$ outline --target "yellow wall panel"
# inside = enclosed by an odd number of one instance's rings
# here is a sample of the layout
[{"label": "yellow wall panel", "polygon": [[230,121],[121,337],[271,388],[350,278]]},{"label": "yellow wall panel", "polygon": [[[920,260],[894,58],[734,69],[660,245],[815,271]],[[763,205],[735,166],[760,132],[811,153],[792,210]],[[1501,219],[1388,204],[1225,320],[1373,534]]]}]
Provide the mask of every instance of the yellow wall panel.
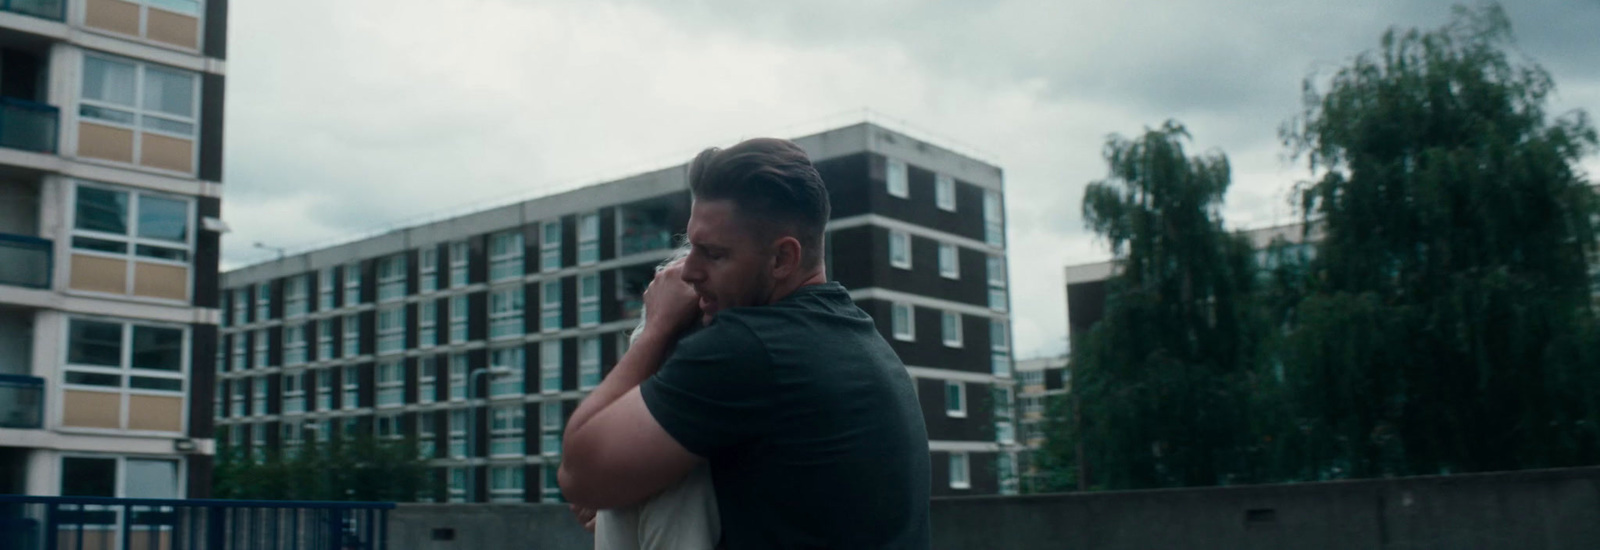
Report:
[{"label": "yellow wall panel", "polygon": [[96,158],[128,163],[133,163],[133,130],[117,128],[87,122],[79,122],[78,154],[83,157]]},{"label": "yellow wall panel", "polygon": [[96,527],[84,526],[81,532],[75,524],[72,528],[58,528],[57,550],[100,549],[106,549],[115,548],[116,532],[106,527]]},{"label": "yellow wall panel", "polygon": [[146,133],[142,137],[140,165],[183,172],[193,172],[193,140],[184,139]]},{"label": "yellow wall panel", "polygon": [[183,408],[183,399],[178,397],[140,395],[129,395],[129,414],[128,429],[178,432],[182,432]]},{"label": "yellow wall panel", "polygon": [[78,390],[64,390],[63,395],[63,426],[120,429],[121,394]]},{"label": "yellow wall panel", "polygon": [[119,0],[85,0],[85,26],[107,30],[135,36],[139,36],[139,5]]},{"label": "yellow wall panel", "polygon": [[126,277],[127,267],[126,261],[74,253],[71,258],[69,287],[73,289],[121,294],[127,293]]},{"label": "yellow wall panel", "polygon": [[170,12],[158,9],[149,9],[147,16],[146,27],[147,35],[149,39],[191,49],[198,49],[199,20],[192,16]]},{"label": "yellow wall panel", "polygon": [[189,269],[185,267],[141,262],[136,262],[134,280],[134,295],[177,300],[186,300],[188,296]]}]

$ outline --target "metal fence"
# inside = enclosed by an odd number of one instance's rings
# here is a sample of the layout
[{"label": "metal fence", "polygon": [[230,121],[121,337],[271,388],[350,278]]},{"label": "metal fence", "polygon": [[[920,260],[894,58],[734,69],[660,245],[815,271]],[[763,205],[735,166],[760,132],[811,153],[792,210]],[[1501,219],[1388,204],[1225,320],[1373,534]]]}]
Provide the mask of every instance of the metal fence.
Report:
[{"label": "metal fence", "polygon": [[0,550],[366,550],[388,550],[387,518],[394,503],[348,502],[134,499],[124,498],[0,495]]}]

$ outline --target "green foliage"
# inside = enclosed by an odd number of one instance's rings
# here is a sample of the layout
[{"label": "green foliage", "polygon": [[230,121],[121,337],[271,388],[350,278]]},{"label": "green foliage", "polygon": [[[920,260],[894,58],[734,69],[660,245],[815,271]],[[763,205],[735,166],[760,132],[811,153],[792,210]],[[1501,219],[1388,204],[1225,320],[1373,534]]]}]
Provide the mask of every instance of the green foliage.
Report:
[{"label": "green foliage", "polygon": [[[1228,161],[1222,154],[1189,156],[1183,148],[1189,136],[1179,123],[1169,122],[1132,140],[1113,135],[1104,150],[1110,176],[1086,189],[1083,209],[1089,225],[1110,242],[1120,274],[1111,279],[1105,318],[1087,335],[1073,342],[1075,410],[1063,425],[1073,446],[1081,439],[1090,485],[1125,488],[1208,485],[1241,480],[1248,434],[1235,428],[1247,418],[1249,370],[1253,362],[1249,299],[1254,276],[1249,243],[1225,230],[1218,211],[1230,182]],[[1067,448],[1054,448],[1040,460],[1065,463]]]},{"label": "green foliage", "polygon": [[1304,219],[1325,229],[1298,305],[1277,313],[1288,328],[1282,353],[1294,426],[1290,477],[1313,478],[1498,470],[1593,463],[1599,458],[1592,320],[1587,269],[1595,250],[1595,196],[1577,165],[1596,145],[1596,133],[1582,111],[1551,119],[1544,110],[1554,82],[1540,66],[1510,57],[1511,30],[1503,10],[1493,5],[1475,9],[1457,8],[1455,22],[1435,31],[1387,32],[1378,51],[1359,56],[1321,91],[1307,81],[1304,114],[1284,128],[1285,142],[1321,176],[1301,188]]},{"label": "green foliage", "polygon": [[417,451],[418,447],[414,440],[382,441],[368,434],[352,438],[342,438],[323,443],[308,440],[297,452],[290,454],[275,452],[255,459],[240,449],[221,449],[214,473],[215,491],[217,498],[273,500],[391,501],[406,502],[436,491],[429,469]]}]

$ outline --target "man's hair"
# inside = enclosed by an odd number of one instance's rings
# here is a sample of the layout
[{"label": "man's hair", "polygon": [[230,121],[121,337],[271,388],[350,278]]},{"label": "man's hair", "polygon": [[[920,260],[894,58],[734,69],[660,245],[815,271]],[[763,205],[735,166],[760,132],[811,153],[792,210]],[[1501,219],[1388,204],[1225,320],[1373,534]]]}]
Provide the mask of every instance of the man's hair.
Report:
[{"label": "man's hair", "polygon": [[757,138],[744,141],[727,149],[709,148],[701,152],[689,165],[689,185],[695,200],[728,200],[734,203],[737,217],[767,243],[780,235],[791,235],[799,241],[802,249],[801,265],[806,268],[817,267],[822,261],[823,236],[830,213],[829,197],[820,175],[805,152],[791,141],[771,138]]}]

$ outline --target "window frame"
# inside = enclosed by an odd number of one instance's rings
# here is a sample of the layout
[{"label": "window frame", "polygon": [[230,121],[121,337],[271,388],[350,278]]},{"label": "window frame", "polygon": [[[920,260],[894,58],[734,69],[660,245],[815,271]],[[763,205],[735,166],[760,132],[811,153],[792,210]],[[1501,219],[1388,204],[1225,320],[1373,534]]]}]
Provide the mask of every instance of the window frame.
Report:
[{"label": "window frame", "polygon": [[[189,375],[193,370],[191,351],[193,335],[188,327],[176,324],[75,315],[70,315],[62,320],[63,335],[59,362],[61,374],[56,401],[62,403],[57,410],[64,410],[64,392],[69,390],[116,394],[120,403],[118,414],[119,427],[129,421],[129,397],[138,395],[181,398],[179,433],[187,433],[190,423],[188,412],[192,383]],[[118,364],[114,366],[70,361],[74,344],[72,326],[74,321],[115,325],[118,329]],[[136,368],[135,331],[140,328],[177,332],[177,370]],[[69,382],[67,373],[116,376],[117,385],[100,385]],[[70,431],[153,433],[169,434],[174,432],[159,430],[136,430],[62,426],[58,429]],[[177,389],[134,388],[135,378],[171,381],[179,384]]]},{"label": "window frame", "polygon": [[[905,231],[889,229],[889,263],[892,268],[911,270],[913,265],[912,242],[911,235]],[[896,253],[897,242],[904,256],[898,259]]]},{"label": "window frame", "polygon": [[347,358],[358,357],[362,355],[360,347],[360,313],[352,313],[342,316],[341,358]]},{"label": "window frame", "polygon": [[419,294],[433,292],[439,290],[438,265],[438,247],[433,245],[418,247],[418,276],[419,280],[418,289]]},{"label": "window frame", "polygon": [[970,463],[970,457],[967,452],[951,451],[948,456],[949,470],[949,487],[952,489],[971,489]]},{"label": "window frame", "polygon": [[936,207],[942,210],[950,212],[957,212],[957,206],[956,187],[954,178],[947,174],[936,174],[935,181],[935,187]]},{"label": "window frame", "polygon": [[407,323],[406,314],[406,308],[403,304],[380,308],[376,311],[376,338],[374,355],[390,355],[404,352],[406,348],[405,331]]},{"label": "window frame", "polygon": [[361,278],[361,271],[359,262],[353,262],[344,266],[342,279],[343,301],[344,307],[355,307],[361,303],[361,299],[360,295],[362,283]]},{"label": "window frame", "polygon": [[360,370],[358,365],[348,365],[341,368],[341,395],[340,410],[356,410],[360,408]]},{"label": "window frame", "polygon": [[524,320],[525,304],[524,287],[520,285],[493,289],[489,294],[488,323],[490,340],[522,337],[524,333]]},{"label": "window frame", "polygon": [[[489,469],[490,479],[489,502],[523,502],[525,491],[525,467],[519,463],[512,465],[492,465]],[[505,486],[497,486],[503,481]]]},{"label": "window frame", "polygon": [[562,225],[560,219],[546,221],[540,224],[540,249],[541,253],[540,272],[551,272],[561,269],[562,237]]},{"label": "window frame", "polygon": [[425,299],[418,302],[418,336],[417,349],[425,349],[434,347],[438,344],[437,317],[437,301],[432,299]]},{"label": "window frame", "polygon": [[[960,381],[946,380],[945,383],[944,409],[947,417],[956,418],[967,418],[968,414],[966,384]],[[952,400],[953,398],[955,407],[952,409]]]},{"label": "window frame", "polygon": [[[563,322],[561,308],[562,297],[560,279],[553,279],[541,282],[541,311],[540,332],[554,332],[560,330]],[[552,290],[555,300],[551,302]]]},{"label": "window frame", "polygon": [[1004,225],[1004,211],[1003,200],[999,192],[994,190],[985,190],[984,197],[985,242],[990,245],[1003,248],[1005,244]]},{"label": "window frame", "polygon": [[579,355],[578,365],[579,379],[578,384],[580,390],[589,390],[598,386],[602,380],[601,353],[600,338],[596,335],[579,337],[578,343]]},{"label": "window frame", "polygon": [[[73,94],[78,106],[74,111],[77,118],[82,121],[130,131],[136,134],[133,140],[133,159],[141,158],[142,134],[147,133],[171,138],[188,140],[197,145],[191,150],[190,166],[195,168],[201,137],[201,112],[203,74],[179,67],[112,54],[85,50],[78,64],[79,74],[84,76]],[[104,63],[134,66],[134,84],[132,105],[124,105],[109,101],[87,97],[88,66],[91,59]],[[148,72],[153,69],[190,77],[189,110],[187,116],[146,107],[146,93],[149,88]],[[163,128],[152,128],[143,124],[145,117],[188,125],[192,128],[191,132],[185,133]],[[133,122],[124,122],[86,114],[84,107],[121,112],[131,115]],[[173,170],[139,165],[143,168],[170,173],[180,173]],[[192,174],[193,170],[182,173]]]},{"label": "window frame", "polygon": [[459,344],[468,341],[469,310],[467,294],[458,294],[450,297],[448,312],[449,330],[449,344]]},{"label": "window frame", "polygon": [[377,260],[377,303],[385,303],[403,300],[407,294],[406,290],[408,262],[406,254],[399,253],[382,257]]},{"label": "window frame", "polygon": [[284,308],[283,319],[297,319],[303,317],[309,313],[309,297],[308,293],[309,275],[303,274],[284,278]]},{"label": "window frame", "polygon": [[526,394],[525,377],[525,353],[522,345],[515,345],[490,348],[488,355],[491,367],[505,367],[511,370],[509,376],[499,377],[491,377],[488,394],[490,398],[521,396]]},{"label": "window frame", "polygon": [[939,272],[941,276],[947,279],[960,280],[960,251],[959,246],[953,243],[939,242],[938,256]]},{"label": "window frame", "polygon": [[592,212],[578,215],[578,239],[577,262],[579,266],[593,265],[599,261],[600,219],[598,212]]},{"label": "window frame", "polygon": [[470,364],[466,354],[457,352],[447,355],[447,383],[449,384],[447,394],[447,401],[456,402],[466,401],[468,395],[467,386],[470,373]]},{"label": "window frame", "polygon": [[489,239],[489,269],[488,278],[490,282],[520,279],[524,274],[524,243],[522,233],[519,228],[490,234]]},{"label": "window frame", "polygon": [[547,340],[540,343],[540,371],[541,375],[540,394],[552,394],[561,392],[562,378],[562,349],[561,340]]},{"label": "window frame", "polygon": [[403,362],[398,358],[377,363],[375,367],[375,408],[386,408],[399,407],[405,404],[404,388],[405,380],[405,371]]},{"label": "window frame", "polygon": [[280,414],[299,414],[305,412],[306,396],[303,371],[280,374],[281,403],[280,408]]},{"label": "window frame", "polygon": [[909,165],[902,160],[886,157],[885,176],[886,191],[889,196],[904,199],[909,199]]},{"label": "window frame", "polygon": [[523,456],[525,452],[525,413],[523,404],[519,402],[490,406],[489,423],[489,457],[500,457]]},{"label": "window frame", "polygon": [[[592,327],[601,324],[601,314],[599,305],[601,290],[601,281],[598,273],[587,273],[579,276],[577,283],[578,289],[578,297],[579,327]],[[593,295],[586,295],[588,290],[592,285]]]},{"label": "window frame", "polygon": [[306,323],[297,323],[283,326],[282,360],[283,366],[297,366],[306,364],[308,359],[307,352],[308,344],[306,336]]},{"label": "window frame", "polygon": [[317,306],[316,311],[320,312],[335,309],[334,300],[337,291],[336,286],[336,279],[334,275],[334,268],[330,267],[325,269],[317,270],[318,274],[318,289]]},{"label": "window frame", "polygon": [[252,340],[252,351],[251,368],[257,369],[268,368],[270,365],[269,341],[268,330],[263,328],[252,331],[251,342]]},{"label": "window frame", "polygon": [[466,438],[467,428],[469,421],[467,409],[457,408],[449,410],[448,416],[447,439],[448,437],[447,458],[466,458],[472,454],[471,449],[467,448]]},{"label": "window frame", "polygon": [[437,362],[440,355],[427,355],[418,358],[417,367],[418,390],[417,399],[417,404],[428,404],[437,401]]},{"label": "window frame", "polygon": [[[959,312],[948,310],[941,310],[941,340],[944,346],[952,348],[960,348],[964,347],[963,324],[964,320],[962,314]],[[952,324],[951,319],[955,319]]]},{"label": "window frame", "polygon": [[[891,334],[895,340],[910,342],[916,342],[915,317],[916,309],[914,305],[903,302],[891,302]],[[903,332],[898,324],[901,318],[905,319]]]},{"label": "window frame", "polygon": [[470,249],[466,241],[454,241],[447,244],[449,274],[449,288],[459,288],[470,285],[468,266],[470,253]]}]

